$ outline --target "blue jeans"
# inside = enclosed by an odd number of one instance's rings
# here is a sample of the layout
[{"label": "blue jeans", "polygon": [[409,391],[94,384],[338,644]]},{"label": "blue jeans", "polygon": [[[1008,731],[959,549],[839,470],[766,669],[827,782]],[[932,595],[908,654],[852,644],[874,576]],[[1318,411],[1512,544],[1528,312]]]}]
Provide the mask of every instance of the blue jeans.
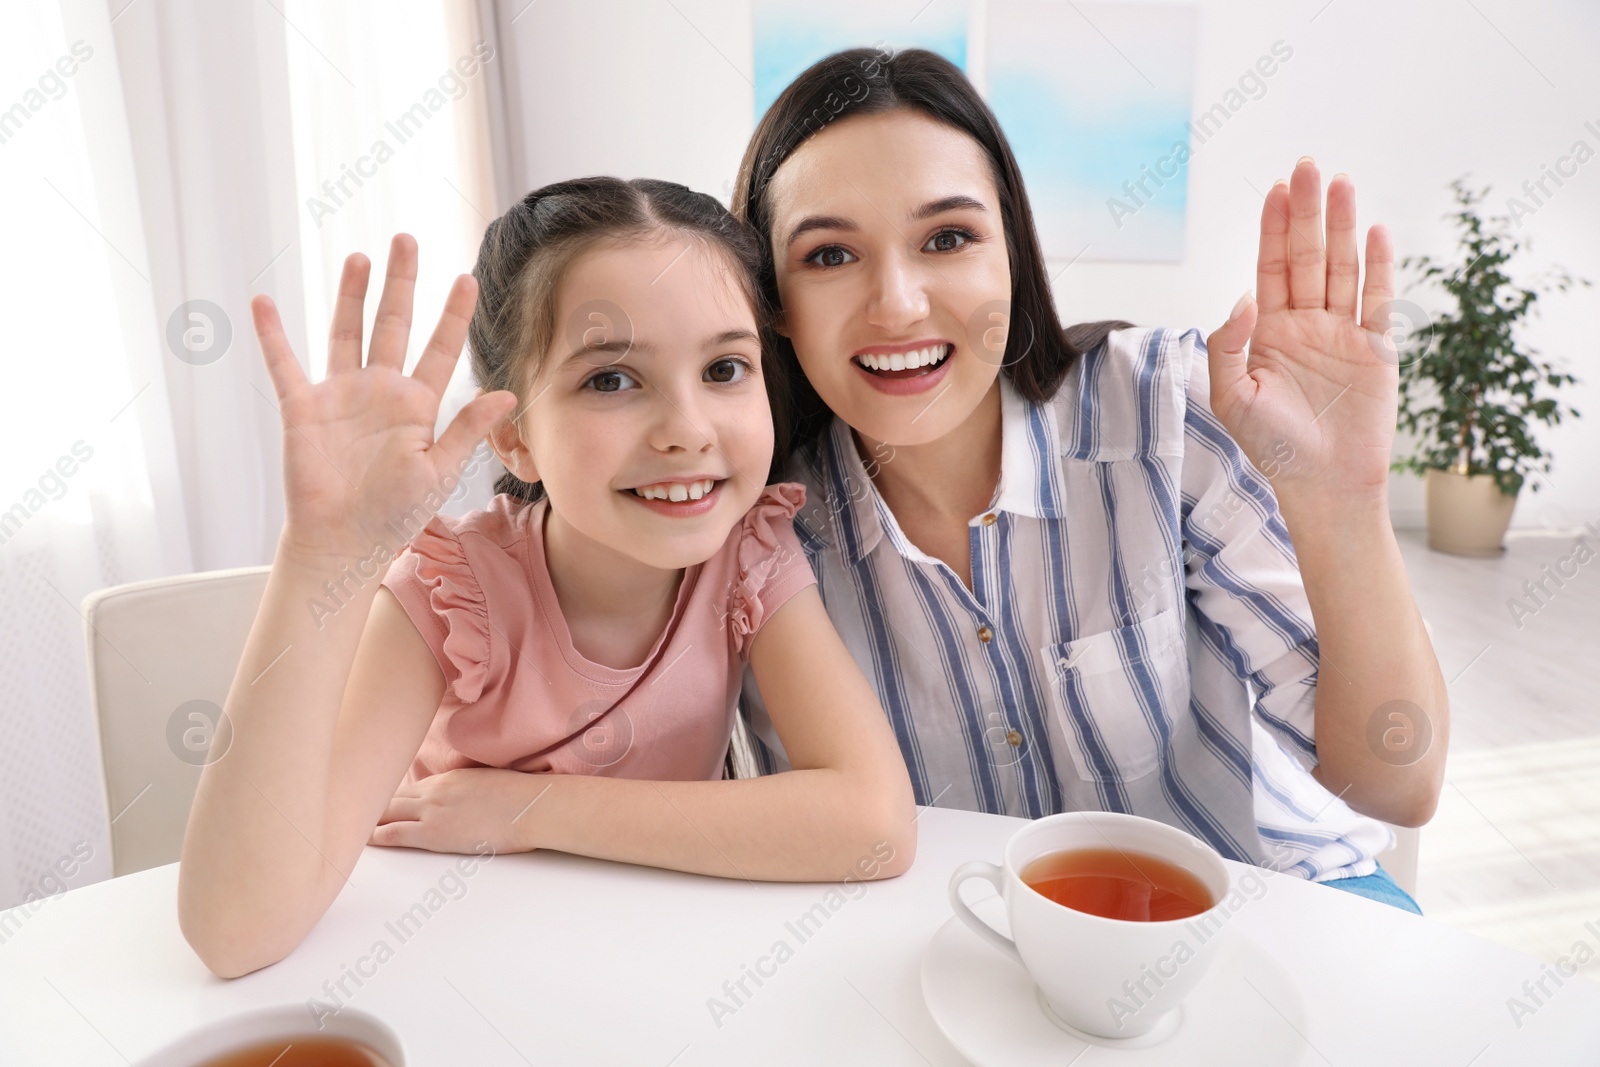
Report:
[{"label": "blue jeans", "polygon": [[1413,898],[1401,888],[1379,863],[1374,874],[1368,876],[1339,878],[1318,883],[1384,903],[1421,915],[1422,911]]}]

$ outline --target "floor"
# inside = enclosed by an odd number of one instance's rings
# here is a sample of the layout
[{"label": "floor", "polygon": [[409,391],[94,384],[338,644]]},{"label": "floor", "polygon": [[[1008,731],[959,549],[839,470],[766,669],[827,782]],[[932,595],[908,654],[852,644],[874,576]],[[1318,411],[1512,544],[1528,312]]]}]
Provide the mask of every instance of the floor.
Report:
[{"label": "floor", "polygon": [[[1432,552],[1421,529],[1397,531],[1403,557],[1451,693],[1452,724],[1446,784],[1435,819],[1421,830],[1416,898],[1427,916],[1557,964],[1565,957],[1585,961],[1584,976],[1600,982],[1600,523],[1593,529],[1510,531],[1503,556],[1484,560]],[[1545,589],[1532,598],[1524,583],[1543,580]]]}]

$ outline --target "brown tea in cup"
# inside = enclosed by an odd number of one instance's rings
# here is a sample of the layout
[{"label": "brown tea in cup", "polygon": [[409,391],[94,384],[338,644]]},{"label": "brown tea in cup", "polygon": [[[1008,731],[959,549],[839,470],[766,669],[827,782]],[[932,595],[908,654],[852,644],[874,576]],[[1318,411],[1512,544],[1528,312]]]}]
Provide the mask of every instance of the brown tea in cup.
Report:
[{"label": "brown tea in cup", "polygon": [[1216,902],[1198,876],[1169,861],[1143,853],[1114,848],[1078,848],[1045,853],[1032,860],[1018,872],[1023,882],[1046,898],[1069,908],[1106,918],[1142,922],[1186,919],[1212,908]]},{"label": "brown tea in cup", "polygon": [[256,1041],[205,1060],[198,1067],[391,1067],[389,1060],[363,1043],[346,1038],[323,1036],[295,1036]]}]

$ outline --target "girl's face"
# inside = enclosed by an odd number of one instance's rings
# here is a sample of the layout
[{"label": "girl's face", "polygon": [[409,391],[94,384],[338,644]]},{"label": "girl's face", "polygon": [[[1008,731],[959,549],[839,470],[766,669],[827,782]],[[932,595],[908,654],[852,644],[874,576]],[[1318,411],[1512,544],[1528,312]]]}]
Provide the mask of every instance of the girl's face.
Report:
[{"label": "girl's face", "polygon": [[801,367],[820,398],[843,420],[868,438],[895,445],[918,445],[941,438],[965,421],[996,382],[1009,320],[1011,277],[998,197],[985,150],[965,133],[913,110],[901,109],[840,120],[808,139],[776,170],[770,185],[771,235],[782,314],[778,330],[792,340]]},{"label": "girl's face", "polygon": [[573,261],[560,284],[555,339],[525,398],[518,446],[504,430],[495,444],[508,465],[523,481],[542,481],[553,512],[592,541],[651,566],[670,571],[709,560],[754,503],[766,482],[774,445],[771,411],[761,371],[761,349],[754,311],[726,256],[699,239],[670,233],[649,241],[601,241]]}]

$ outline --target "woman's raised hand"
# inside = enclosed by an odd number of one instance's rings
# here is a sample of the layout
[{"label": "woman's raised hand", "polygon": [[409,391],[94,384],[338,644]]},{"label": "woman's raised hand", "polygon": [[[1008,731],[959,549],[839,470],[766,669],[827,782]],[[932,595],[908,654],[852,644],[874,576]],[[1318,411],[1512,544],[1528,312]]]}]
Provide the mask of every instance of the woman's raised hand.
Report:
[{"label": "woman's raised hand", "polygon": [[1357,317],[1358,269],[1354,187],[1348,176],[1338,175],[1329,186],[1325,250],[1319,172],[1308,156],[1296,165],[1289,183],[1279,182],[1268,192],[1261,216],[1256,301],[1248,301],[1208,339],[1211,409],[1256,466],[1266,474],[1279,496],[1335,497],[1350,503],[1384,502],[1398,402],[1398,358],[1389,332],[1394,279],[1394,252],[1387,228],[1373,225],[1366,235],[1366,276]]},{"label": "woman's raised hand", "polygon": [[394,237],[365,367],[362,358],[363,309],[371,263],[359,253],[346,258],[331,327],[326,379],[311,385],[290,349],[272,299],[257,295],[251,305],[256,330],[284,422],[283,472],[287,512],[282,547],[304,559],[365,557],[380,543],[398,552],[390,522],[413,532],[432,517],[448,496],[470,453],[494,423],[514,409],[516,394],[505,390],[479,395],[466,405],[436,441],[433,436],[442,396],[464,344],[477,293],[476,281],[468,274],[456,278],[437,325],[412,375],[403,374],[411,321],[417,259],[417,243],[407,234]]}]

